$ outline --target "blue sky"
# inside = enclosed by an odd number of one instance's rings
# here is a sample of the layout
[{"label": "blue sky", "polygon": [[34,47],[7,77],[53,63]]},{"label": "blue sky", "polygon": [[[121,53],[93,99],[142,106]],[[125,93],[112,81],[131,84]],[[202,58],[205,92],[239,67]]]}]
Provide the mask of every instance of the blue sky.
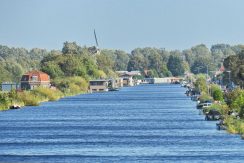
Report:
[{"label": "blue sky", "polygon": [[198,44],[203,43],[209,46],[217,43],[240,44],[244,44],[244,0],[0,0],[0,14],[1,18],[0,29],[0,44],[18,47],[32,48],[36,47],[50,49],[61,49],[64,41],[75,41],[80,45],[93,46],[95,42],[93,35],[93,30],[95,27],[97,34],[100,48],[121,49],[129,52],[133,49],[139,47],[154,47],[170,49],[186,49]]}]

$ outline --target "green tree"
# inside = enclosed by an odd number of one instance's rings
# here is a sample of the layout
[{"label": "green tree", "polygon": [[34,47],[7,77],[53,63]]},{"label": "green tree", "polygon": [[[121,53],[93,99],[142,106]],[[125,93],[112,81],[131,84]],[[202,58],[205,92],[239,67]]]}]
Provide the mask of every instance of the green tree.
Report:
[{"label": "green tree", "polygon": [[243,118],[244,118],[244,91],[239,89],[240,90],[236,89],[238,90],[234,90],[238,92],[238,96],[236,96],[236,98],[231,99],[233,100],[231,104],[231,108],[232,108],[236,110],[238,110],[239,114],[240,117]]},{"label": "green tree", "polygon": [[130,58],[129,59],[129,55],[125,52],[120,50],[116,50],[115,52],[116,58],[114,65],[114,70],[118,71],[127,70],[128,63]]},{"label": "green tree", "polygon": [[1,71],[0,76],[0,80],[1,84],[3,82],[8,82],[12,80],[11,78],[11,74],[0,64],[0,73]]},{"label": "green tree", "polygon": [[9,72],[11,76],[11,80],[17,82],[19,81],[21,77],[24,72],[24,71],[21,65],[15,62],[11,62],[13,61],[9,62],[6,62],[5,67],[5,69]]},{"label": "green tree", "polygon": [[58,64],[57,64],[53,61],[49,61],[51,62],[47,62],[43,63],[41,70],[44,72],[45,72],[50,75],[51,78],[61,77],[64,76],[64,73],[61,69]]},{"label": "green tree", "polygon": [[138,55],[137,53],[136,55],[132,55],[130,58],[130,59],[128,63],[128,70],[131,71],[137,71],[135,70],[144,71],[146,69],[148,69],[147,63],[143,55],[141,54]]},{"label": "green tree", "polygon": [[213,84],[212,86],[211,84],[211,89],[212,95],[214,100],[219,101],[223,101],[224,97],[223,99],[223,93],[221,89],[218,85]]},{"label": "green tree", "polygon": [[171,72],[173,76],[179,76],[184,74],[184,67],[183,62],[180,56],[176,54],[171,54],[173,55],[170,55],[167,66],[168,66],[168,68]]},{"label": "green tree", "polygon": [[205,95],[208,91],[206,80],[206,76],[202,74],[201,74],[196,77],[196,81],[194,83],[195,87],[198,92],[202,92],[203,93],[204,91]]},{"label": "green tree", "polygon": [[224,60],[224,66],[226,70],[226,71],[230,71],[230,74],[226,72],[225,73],[225,80],[228,84],[229,74],[231,79],[235,84],[242,86],[240,87],[244,87],[244,65],[244,51],[241,51],[240,53],[236,55],[232,55],[228,57]]},{"label": "green tree", "polygon": [[206,56],[204,57],[208,56],[211,56],[211,54],[209,50],[206,45],[202,44],[198,45],[197,45],[191,48],[192,54],[197,57],[202,56]]},{"label": "green tree", "polygon": [[107,74],[109,74],[113,69],[115,62],[111,56],[112,55],[110,55],[107,53],[102,52],[101,54],[96,56],[97,64],[99,69],[104,71]]},{"label": "green tree", "polygon": [[62,51],[63,54],[78,54],[82,53],[82,48],[75,43],[77,42],[66,42],[68,41],[64,42],[64,45]]},{"label": "green tree", "polygon": [[86,70],[84,66],[80,60],[79,59],[79,58],[72,55],[68,55],[70,56],[66,56],[64,62],[60,64],[61,66],[61,68],[65,75],[70,76],[82,76],[84,77],[86,73]]}]

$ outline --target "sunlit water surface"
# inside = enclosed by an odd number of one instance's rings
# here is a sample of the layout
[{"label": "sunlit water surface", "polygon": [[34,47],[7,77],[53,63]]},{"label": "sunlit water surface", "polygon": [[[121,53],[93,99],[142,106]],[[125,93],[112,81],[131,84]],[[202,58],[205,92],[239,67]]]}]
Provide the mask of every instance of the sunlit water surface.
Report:
[{"label": "sunlit water surface", "polygon": [[0,162],[23,162],[27,163],[46,162],[65,162],[69,163],[88,162],[92,163],[131,162],[240,162],[244,162],[244,141],[237,135],[232,135],[225,132],[216,130],[216,122],[205,121],[203,115],[199,115],[199,111],[195,107],[195,103],[185,96],[185,89],[177,85],[140,85],[140,86],[124,88],[117,92],[112,92],[88,94],[65,98],[55,102],[46,102],[37,107],[26,107],[23,109],[0,112]]}]

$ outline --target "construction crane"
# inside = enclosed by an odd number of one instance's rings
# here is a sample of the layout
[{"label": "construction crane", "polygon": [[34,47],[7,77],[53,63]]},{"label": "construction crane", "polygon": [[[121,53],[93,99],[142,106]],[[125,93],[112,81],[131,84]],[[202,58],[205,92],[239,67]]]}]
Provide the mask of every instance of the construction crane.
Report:
[{"label": "construction crane", "polygon": [[96,55],[96,54],[100,54],[100,51],[98,42],[95,29],[94,30],[94,34],[96,45],[96,46],[89,47],[88,50],[91,54]]}]

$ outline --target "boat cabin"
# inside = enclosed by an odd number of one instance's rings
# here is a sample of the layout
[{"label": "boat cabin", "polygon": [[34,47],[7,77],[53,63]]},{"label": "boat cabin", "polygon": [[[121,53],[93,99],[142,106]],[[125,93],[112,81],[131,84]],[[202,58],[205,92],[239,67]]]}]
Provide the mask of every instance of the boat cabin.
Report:
[{"label": "boat cabin", "polygon": [[102,80],[93,80],[89,81],[89,90],[91,93],[94,92],[101,92],[108,91],[108,86],[109,82],[110,81],[106,80],[100,79]]}]

